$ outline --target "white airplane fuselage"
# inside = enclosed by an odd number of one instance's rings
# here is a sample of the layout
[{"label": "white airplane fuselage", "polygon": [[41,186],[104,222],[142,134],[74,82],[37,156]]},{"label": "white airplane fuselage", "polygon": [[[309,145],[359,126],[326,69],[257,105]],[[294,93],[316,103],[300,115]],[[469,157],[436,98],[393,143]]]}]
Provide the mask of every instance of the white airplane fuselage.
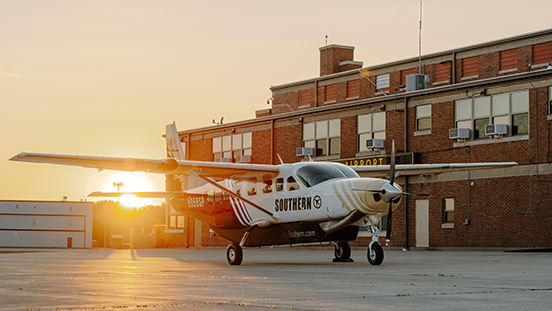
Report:
[{"label": "white airplane fuselage", "polygon": [[[256,180],[235,182],[231,180],[217,181],[216,185],[209,183],[202,186],[184,191],[184,195],[171,198],[170,203],[176,210],[206,222],[216,231],[236,229],[240,232],[251,227],[268,228],[284,224],[303,223],[317,224],[321,228],[327,227],[343,219],[353,212],[363,216],[374,226],[381,216],[387,213],[390,203],[380,191],[389,181],[375,178],[360,178],[356,172],[342,164],[323,162],[302,162],[300,163],[279,165],[280,174],[274,178],[263,180]],[[317,234],[309,234],[315,242],[328,232],[316,230]],[[287,243],[294,243],[287,240],[276,242],[268,239],[264,245]],[[393,203],[393,209],[399,206],[401,195]],[[237,234],[235,239],[221,233],[225,237],[235,241],[242,234]],[[303,238],[299,242],[306,242]]]}]

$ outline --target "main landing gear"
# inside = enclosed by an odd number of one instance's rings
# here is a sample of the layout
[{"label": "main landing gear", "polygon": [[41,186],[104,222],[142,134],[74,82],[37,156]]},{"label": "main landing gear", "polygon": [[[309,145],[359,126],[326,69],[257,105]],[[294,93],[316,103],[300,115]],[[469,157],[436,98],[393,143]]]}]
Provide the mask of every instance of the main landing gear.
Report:
[{"label": "main landing gear", "polygon": [[350,258],[351,253],[351,249],[348,243],[346,242],[333,242],[334,248],[334,252],[335,258],[332,260],[335,262],[350,262],[354,261]]},{"label": "main landing gear", "polygon": [[239,244],[235,243],[228,245],[226,253],[227,260],[230,265],[239,265],[242,263],[243,257],[243,253],[242,248],[245,243],[251,232],[257,226],[253,226],[245,232]]},{"label": "main landing gear", "polygon": [[235,243],[231,243],[233,244],[228,245],[226,253],[227,260],[230,265],[240,265],[242,261],[243,257],[243,253],[242,248],[239,244]]}]

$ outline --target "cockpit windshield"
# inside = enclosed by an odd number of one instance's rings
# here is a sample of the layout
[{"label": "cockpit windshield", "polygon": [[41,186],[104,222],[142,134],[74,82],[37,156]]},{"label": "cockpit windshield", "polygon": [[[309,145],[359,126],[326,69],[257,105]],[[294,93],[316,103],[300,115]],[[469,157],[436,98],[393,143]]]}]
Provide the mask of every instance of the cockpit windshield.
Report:
[{"label": "cockpit windshield", "polygon": [[347,178],[358,178],[360,177],[356,171],[345,165],[339,164],[335,164],[335,167],[341,171]]},{"label": "cockpit windshield", "polygon": [[342,178],[349,178],[358,177],[358,175],[350,168],[333,165],[329,163],[311,163],[313,164],[306,165],[298,169],[296,173],[299,179],[304,183],[306,187],[311,187],[323,182],[331,179]]}]

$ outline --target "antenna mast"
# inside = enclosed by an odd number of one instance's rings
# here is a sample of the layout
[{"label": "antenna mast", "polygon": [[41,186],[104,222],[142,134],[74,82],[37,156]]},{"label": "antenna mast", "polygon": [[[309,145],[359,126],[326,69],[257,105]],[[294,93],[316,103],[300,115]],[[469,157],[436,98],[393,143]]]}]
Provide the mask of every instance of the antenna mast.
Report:
[{"label": "antenna mast", "polygon": [[421,52],[421,47],[422,41],[421,43],[422,27],[422,1],[420,1],[420,8],[419,31],[419,74],[422,74],[422,69]]}]

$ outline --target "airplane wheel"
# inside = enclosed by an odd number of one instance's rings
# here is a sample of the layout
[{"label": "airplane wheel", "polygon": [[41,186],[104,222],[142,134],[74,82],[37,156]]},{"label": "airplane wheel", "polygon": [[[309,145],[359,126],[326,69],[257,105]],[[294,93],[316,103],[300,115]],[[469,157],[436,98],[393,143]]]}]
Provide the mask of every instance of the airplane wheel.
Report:
[{"label": "airplane wheel", "polygon": [[233,244],[228,245],[226,253],[227,260],[230,265],[240,265],[242,261],[243,257],[243,254],[242,249],[240,245],[235,243],[231,243]]},{"label": "airplane wheel", "polygon": [[368,248],[368,253],[367,255],[369,263],[373,265],[380,265],[384,259],[384,255],[383,250],[380,244],[378,243],[373,243],[371,247],[372,248]]},{"label": "airplane wheel", "polygon": [[337,245],[334,250],[334,254],[337,261],[345,261],[345,260],[350,258],[351,253],[351,249],[348,243],[346,242],[338,242]]}]

